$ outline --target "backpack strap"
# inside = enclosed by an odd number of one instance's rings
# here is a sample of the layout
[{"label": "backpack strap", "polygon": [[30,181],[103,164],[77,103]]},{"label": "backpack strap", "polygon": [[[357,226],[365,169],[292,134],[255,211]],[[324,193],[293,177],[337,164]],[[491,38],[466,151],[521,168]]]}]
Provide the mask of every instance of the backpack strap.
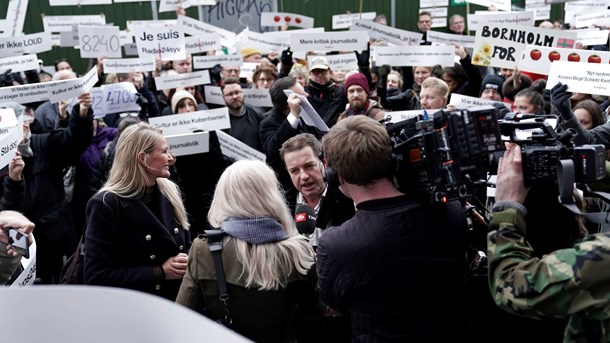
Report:
[{"label": "backpack strap", "polygon": [[221,230],[205,230],[205,235],[207,238],[208,246],[214,258],[214,262],[216,271],[219,294],[219,300],[223,303],[225,310],[225,323],[229,325],[233,323],[229,313],[228,304],[229,295],[228,294],[225,276],[222,259],[223,239],[225,235],[225,232]]}]

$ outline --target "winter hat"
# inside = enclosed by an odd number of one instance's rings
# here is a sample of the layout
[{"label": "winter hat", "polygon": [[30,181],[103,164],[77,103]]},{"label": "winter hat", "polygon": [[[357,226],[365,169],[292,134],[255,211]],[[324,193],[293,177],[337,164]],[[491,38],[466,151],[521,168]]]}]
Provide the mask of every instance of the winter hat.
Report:
[{"label": "winter hat", "polygon": [[178,113],[178,109],[177,107],[179,102],[183,99],[188,98],[192,100],[196,105],[198,103],[197,102],[194,97],[191,93],[185,90],[177,90],[172,97],[171,102],[171,107],[173,114],[177,114]]},{"label": "winter hat", "polygon": [[481,83],[480,91],[479,93],[479,97],[483,92],[484,90],[489,88],[492,89],[496,90],[500,95],[503,99],[503,93],[502,89],[504,82],[504,80],[502,76],[493,74],[488,74],[490,75],[485,76]]},{"label": "winter hat", "polygon": [[325,70],[329,70],[330,69],[328,61],[325,57],[321,56],[320,56],[313,58],[311,61],[311,65],[309,69],[310,72],[317,69]]},{"label": "winter hat", "polygon": [[262,54],[261,51],[255,48],[249,47],[245,47],[241,49],[241,54],[243,57],[247,57],[251,55],[258,54]]},{"label": "winter hat", "polygon": [[345,86],[344,87],[346,95],[350,86],[355,85],[361,86],[366,92],[368,95],[370,91],[368,81],[364,74],[360,73],[356,73],[350,76],[349,76],[345,82]]}]

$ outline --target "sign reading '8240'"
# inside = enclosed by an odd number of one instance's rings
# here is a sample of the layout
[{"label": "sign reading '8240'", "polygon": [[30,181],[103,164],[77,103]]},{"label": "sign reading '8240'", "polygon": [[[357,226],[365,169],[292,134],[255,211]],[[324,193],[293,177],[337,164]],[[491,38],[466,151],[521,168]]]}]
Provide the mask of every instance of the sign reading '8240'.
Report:
[{"label": "sign reading '8240'", "polygon": [[80,52],[81,58],[97,58],[101,56],[104,56],[112,58],[122,58],[119,27],[115,26],[84,26],[78,25],[78,31]]}]

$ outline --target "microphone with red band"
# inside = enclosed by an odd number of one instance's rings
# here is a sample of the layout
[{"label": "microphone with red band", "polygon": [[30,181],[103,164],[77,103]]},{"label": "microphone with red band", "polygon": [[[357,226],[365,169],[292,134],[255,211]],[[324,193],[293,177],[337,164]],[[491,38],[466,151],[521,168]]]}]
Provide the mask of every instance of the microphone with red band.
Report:
[{"label": "microphone with red band", "polygon": [[295,216],[295,221],[297,229],[300,234],[309,234],[313,233],[316,227],[316,220],[317,218],[314,210],[309,205],[301,204],[296,207]]}]

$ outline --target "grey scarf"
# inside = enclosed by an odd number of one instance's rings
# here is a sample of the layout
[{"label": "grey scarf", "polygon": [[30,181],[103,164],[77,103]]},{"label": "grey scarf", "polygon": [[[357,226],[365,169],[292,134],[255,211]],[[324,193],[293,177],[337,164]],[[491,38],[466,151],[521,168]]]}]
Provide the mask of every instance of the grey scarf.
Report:
[{"label": "grey scarf", "polygon": [[253,244],[259,244],[279,241],[287,239],[288,237],[283,227],[275,218],[269,217],[245,218],[230,217],[221,224],[221,230],[232,236]]}]

